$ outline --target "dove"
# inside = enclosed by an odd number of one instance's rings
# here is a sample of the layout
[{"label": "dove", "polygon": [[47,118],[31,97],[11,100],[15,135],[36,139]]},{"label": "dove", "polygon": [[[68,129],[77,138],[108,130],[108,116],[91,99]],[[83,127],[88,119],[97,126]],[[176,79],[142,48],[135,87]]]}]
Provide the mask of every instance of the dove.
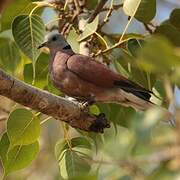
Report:
[{"label": "dove", "polygon": [[144,111],[153,106],[153,104],[150,100],[152,93],[151,91],[144,88],[138,84],[115,72],[111,70],[105,65],[97,61],[91,57],[75,53],[64,37],[58,33],[54,32],[47,35],[45,42],[41,44],[38,48],[46,47],[50,49],[50,53],[49,72],[51,80],[56,88],[65,94],[78,100],[78,101],[92,103],[98,102],[109,103],[117,103],[127,107],[133,107],[134,109]]}]

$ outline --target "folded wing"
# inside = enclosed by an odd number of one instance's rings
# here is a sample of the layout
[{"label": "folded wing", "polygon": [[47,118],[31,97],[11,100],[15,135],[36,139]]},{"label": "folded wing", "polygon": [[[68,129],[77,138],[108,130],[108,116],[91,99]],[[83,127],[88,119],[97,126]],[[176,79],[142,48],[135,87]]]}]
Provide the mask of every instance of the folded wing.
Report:
[{"label": "folded wing", "polygon": [[74,73],[82,79],[89,82],[101,87],[108,88],[118,87],[122,89],[127,92],[131,93],[144,100],[149,101],[152,92],[142,87],[137,84],[118,74],[114,72],[109,69],[104,65],[96,61],[89,57],[81,55],[73,55],[68,59],[67,64],[68,69]]}]

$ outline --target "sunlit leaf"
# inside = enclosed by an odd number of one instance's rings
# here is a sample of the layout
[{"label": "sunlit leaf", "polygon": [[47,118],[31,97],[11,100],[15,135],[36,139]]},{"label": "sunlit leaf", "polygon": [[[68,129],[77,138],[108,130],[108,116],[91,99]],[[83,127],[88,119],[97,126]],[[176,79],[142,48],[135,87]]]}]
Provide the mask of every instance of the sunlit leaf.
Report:
[{"label": "sunlit leaf", "polygon": [[90,166],[88,162],[88,160],[90,157],[90,153],[91,145],[87,139],[82,137],[78,137],[67,141],[69,141],[68,143],[66,140],[62,140],[58,141],[55,147],[55,154],[59,164],[61,175],[62,177],[66,178],[73,177],[77,175],[85,174],[86,173],[90,170]]},{"label": "sunlit leaf", "polygon": [[38,117],[34,116],[30,110],[24,109],[15,109],[10,115],[8,119],[7,126],[7,131],[10,142],[10,146],[13,147],[17,145],[27,145],[32,143],[36,141],[40,134],[40,122]]},{"label": "sunlit leaf", "polygon": [[65,153],[64,157],[61,162],[60,165],[60,170],[62,177],[67,178],[73,177],[78,175],[85,174],[89,172],[91,167],[87,160],[80,154],[76,152],[71,150],[67,150]]},{"label": "sunlit leaf", "polygon": [[[36,62],[35,68],[36,70],[35,81],[33,85],[42,89],[46,86],[48,85],[47,79],[48,75],[48,71],[49,57],[47,54],[41,54],[38,58]],[[31,62],[30,64],[26,64],[24,67],[24,74],[23,72],[24,77],[24,81],[30,84],[32,84],[33,78],[33,66]]]},{"label": "sunlit leaf", "polygon": [[20,15],[15,18],[12,25],[12,30],[14,38],[17,44],[24,53],[32,60],[32,61],[34,65],[37,59],[40,54],[40,51],[36,48],[43,42],[45,33],[45,28],[44,24],[42,20],[39,16],[35,15],[30,16],[26,15]]},{"label": "sunlit leaf", "polygon": [[72,29],[69,33],[67,37],[67,40],[68,42],[71,46],[74,52],[79,53],[79,42],[76,40],[78,39],[78,35],[74,29]]},{"label": "sunlit leaf", "polygon": [[8,137],[7,133],[5,133],[2,137],[0,143],[0,155],[2,162],[4,170],[4,174],[5,176],[14,171],[25,168],[26,167],[35,159],[39,151],[39,146],[38,142],[34,142],[33,144],[19,146],[15,146],[13,149],[9,150],[10,143]]},{"label": "sunlit leaf", "polygon": [[94,21],[90,23],[85,26],[85,29],[81,35],[79,36],[78,41],[81,41],[85,39],[91,35],[95,32],[96,32],[98,26],[99,20],[99,16],[97,16],[94,20]]},{"label": "sunlit leaf", "polygon": [[123,9],[126,15],[131,16],[133,16],[135,12],[135,17],[135,18],[140,21],[146,23],[147,23],[153,19],[156,13],[156,0],[125,0],[123,5]]}]

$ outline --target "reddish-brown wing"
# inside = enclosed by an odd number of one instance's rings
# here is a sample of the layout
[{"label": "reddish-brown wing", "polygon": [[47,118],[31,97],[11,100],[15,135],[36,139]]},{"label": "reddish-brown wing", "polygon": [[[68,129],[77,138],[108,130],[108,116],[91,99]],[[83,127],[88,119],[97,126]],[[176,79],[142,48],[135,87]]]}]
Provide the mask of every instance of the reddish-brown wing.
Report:
[{"label": "reddish-brown wing", "polygon": [[[87,56],[81,55],[73,55],[68,59],[67,64],[68,69],[74,73],[82,79],[92,83],[98,86],[105,87],[113,87],[116,80],[121,80],[121,78],[120,76],[109,69],[104,65],[98,62]],[[124,79],[122,76],[122,80]]]}]

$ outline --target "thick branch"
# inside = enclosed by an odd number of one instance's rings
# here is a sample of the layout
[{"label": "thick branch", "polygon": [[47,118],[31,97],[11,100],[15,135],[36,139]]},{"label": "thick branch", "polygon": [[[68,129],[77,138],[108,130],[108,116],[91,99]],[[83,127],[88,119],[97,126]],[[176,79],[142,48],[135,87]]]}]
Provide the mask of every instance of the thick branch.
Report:
[{"label": "thick branch", "polygon": [[103,132],[104,128],[109,126],[106,120],[102,115],[98,116],[94,116],[80,110],[79,106],[75,103],[67,100],[67,99],[51,94],[47,92],[31,86],[6,74],[5,72],[0,69],[0,95],[4,96],[18,103],[31,108],[35,110],[37,110],[47,115],[54,117],[54,118],[59,120],[64,121],[73,127],[81,129],[86,131]]}]

